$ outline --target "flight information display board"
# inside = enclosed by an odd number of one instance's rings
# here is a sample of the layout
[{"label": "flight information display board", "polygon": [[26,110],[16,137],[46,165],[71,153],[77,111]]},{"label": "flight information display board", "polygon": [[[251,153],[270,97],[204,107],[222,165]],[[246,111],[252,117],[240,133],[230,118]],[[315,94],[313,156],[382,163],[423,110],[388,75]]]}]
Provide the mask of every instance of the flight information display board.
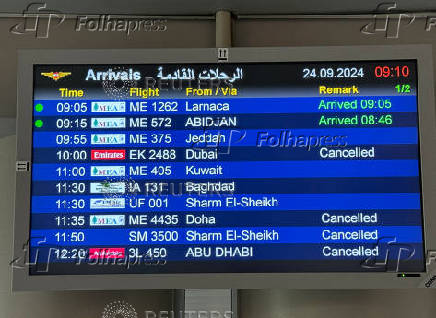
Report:
[{"label": "flight information display board", "polygon": [[418,272],[425,271],[421,194],[417,86],[417,64],[415,60],[382,60],[378,61],[183,64],[73,64],[33,65],[33,132],[31,176],[30,275],[44,275],[150,273],[362,272],[387,271],[386,267],[374,266],[381,261],[391,261],[396,270]]}]

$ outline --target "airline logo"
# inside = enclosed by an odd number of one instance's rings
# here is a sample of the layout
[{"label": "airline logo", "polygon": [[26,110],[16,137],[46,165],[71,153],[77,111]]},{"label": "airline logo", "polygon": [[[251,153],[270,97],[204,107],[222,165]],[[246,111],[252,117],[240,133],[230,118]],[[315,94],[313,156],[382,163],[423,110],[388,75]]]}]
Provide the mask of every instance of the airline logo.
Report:
[{"label": "airline logo", "polygon": [[90,175],[93,177],[120,177],[125,176],[125,170],[126,170],[124,166],[91,166],[90,171]]},{"label": "airline logo", "polygon": [[68,76],[71,75],[71,72],[42,72],[41,75],[47,77],[48,77],[54,80],[54,81],[58,81],[60,79]]},{"label": "airline logo", "polygon": [[123,198],[91,198],[90,201],[90,208],[93,209],[120,209],[125,208],[125,199]]},{"label": "airline logo", "polygon": [[91,134],[91,144],[96,145],[106,145],[110,144],[112,145],[117,144],[115,145],[124,144],[126,139],[125,134]]},{"label": "airline logo", "polygon": [[106,101],[103,101],[99,102],[92,102],[91,105],[91,112],[104,113],[121,113],[126,111],[126,106],[125,102]]},{"label": "airline logo", "polygon": [[90,185],[90,193],[93,194],[115,193],[125,193],[125,183],[123,182],[112,182],[114,183],[108,182],[91,182]]},{"label": "airline logo", "polygon": [[124,258],[125,256],[125,248],[90,248],[89,251],[89,259],[99,259],[118,258]]},{"label": "airline logo", "polygon": [[89,220],[90,227],[91,226],[124,226],[125,224],[125,216],[123,215],[90,215]]},{"label": "airline logo", "polygon": [[118,150],[113,150],[107,149],[103,150],[99,150],[95,149],[97,150],[91,150],[91,160],[125,160],[126,155],[126,151],[124,149]]},{"label": "airline logo", "polygon": [[91,128],[104,129],[126,128],[126,119],[122,117],[118,118],[91,118]]}]

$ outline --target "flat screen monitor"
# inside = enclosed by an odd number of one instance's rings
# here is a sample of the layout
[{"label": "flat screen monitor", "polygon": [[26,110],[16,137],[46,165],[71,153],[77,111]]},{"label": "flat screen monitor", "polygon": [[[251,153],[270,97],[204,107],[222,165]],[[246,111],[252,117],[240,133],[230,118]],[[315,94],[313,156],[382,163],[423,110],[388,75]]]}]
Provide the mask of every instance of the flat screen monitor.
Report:
[{"label": "flat screen monitor", "polygon": [[[434,163],[426,143],[434,137],[434,114],[432,70],[427,47],[344,48],[192,50],[71,51],[23,52],[20,56],[19,78],[16,237],[14,268],[16,289],[119,288],[146,288],[187,286],[226,287],[304,287],[305,280],[311,276],[309,286],[329,288],[327,279],[332,279],[341,287],[359,288],[365,279],[375,287],[418,286],[428,279],[427,258],[431,203],[427,201],[433,181],[428,171]],[[67,276],[74,283],[66,287],[61,283]],[[17,267],[24,258],[24,268]]]}]

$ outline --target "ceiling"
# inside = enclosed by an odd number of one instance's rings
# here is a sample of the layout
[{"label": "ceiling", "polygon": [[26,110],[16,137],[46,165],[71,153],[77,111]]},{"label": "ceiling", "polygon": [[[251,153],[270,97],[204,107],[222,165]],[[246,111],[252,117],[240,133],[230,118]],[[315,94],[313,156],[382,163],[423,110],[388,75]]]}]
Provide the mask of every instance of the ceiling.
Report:
[{"label": "ceiling", "polygon": [[337,14],[374,13],[380,3],[396,3],[397,11],[436,11],[436,0],[430,0],[337,0],[253,0],[249,1],[237,0],[121,0],[49,0],[43,1],[15,0],[0,0],[0,13],[22,13],[31,2],[43,2],[47,4],[46,8],[60,11],[66,14],[123,14],[146,15],[210,15],[221,9],[230,10],[236,14],[246,15],[253,14]]}]

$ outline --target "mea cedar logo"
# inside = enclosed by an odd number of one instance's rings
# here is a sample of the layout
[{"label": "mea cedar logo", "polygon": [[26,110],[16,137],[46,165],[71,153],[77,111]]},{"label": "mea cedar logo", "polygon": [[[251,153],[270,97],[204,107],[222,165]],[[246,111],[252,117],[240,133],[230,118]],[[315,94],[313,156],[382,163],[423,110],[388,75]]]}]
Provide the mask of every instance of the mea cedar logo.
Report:
[{"label": "mea cedar logo", "polygon": [[124,134],[91,134],[91,144],[96,145],[106,145],[111,144],[116,145],[125,144],[126,139],[126,135]]},{"label": "mea cedar logo", "polygon": [[90,227],[91,226],[124,226],[125,224],[125,216],[123,215],[90,215],[89,220]]},{"label": "mea cedar logo", "polygon": [[91,170],[90,172],[92,177],[116,177],[125,176],[125,170],[126,170],[124,166],[91,166]]},{"label": "mea cedar logo", "polygon": [[91,107],[91,112],[104,113],[121,113],[126,111],[126,104],[125,102],[105,101],[101,101],[97,102],[92,102]]},{"label": "mea cedar logo", "polygon": [[60,79],[71,75],[71,72],[42,72],[41,75],[47,77],[48,77],[54,80],[54,81],[58,81]]},{"label": "mea cedar logo", "polygon": [[125,256],[125,248],[90,248],[89,251],[89,259],[99,259],[118,258],[124,258]]},{"label": "mea cedar logo", "polygon": [[110,150],[112,149],[100,150],[95,149],[91,150],[91,160],[125,160],[126,154],[126,150],[124,149],[114,150],[116,149]]},{"label": "mea cedar logo", "polygon": [[121,117],[117,118],[91,118],[91,128],[103,129],[122,128],[126,128],[126,122],[125,118]]}]

